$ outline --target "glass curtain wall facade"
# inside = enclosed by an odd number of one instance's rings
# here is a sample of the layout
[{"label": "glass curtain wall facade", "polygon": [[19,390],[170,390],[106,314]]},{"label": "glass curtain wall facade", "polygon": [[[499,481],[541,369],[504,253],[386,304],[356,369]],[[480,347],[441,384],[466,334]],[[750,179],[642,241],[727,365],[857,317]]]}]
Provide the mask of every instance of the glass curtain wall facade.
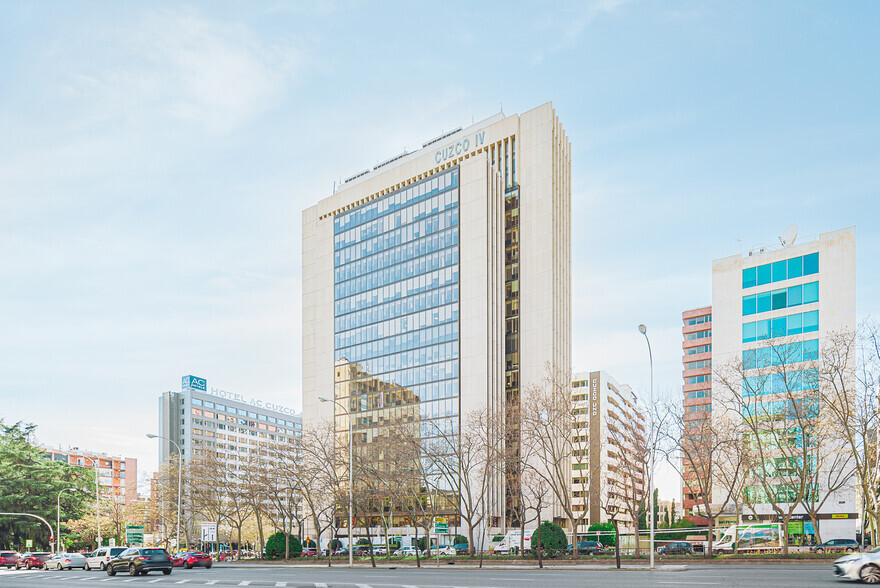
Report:
[{"label": "glass curtain wall facade", "polygon": [[419,423],[408,430],[419,436],[423,446],[438,439],[451,440],[459,428],[459,168],[454,167],[400,190],[334,217],[334,300],[335,398],[347,412],[336,409],[336,432],[341,436],[348,435],[348,414],[352,419],[355,452],[372,455],[371,462],[379,462],[399,444],[392,438],[403,424]]}]

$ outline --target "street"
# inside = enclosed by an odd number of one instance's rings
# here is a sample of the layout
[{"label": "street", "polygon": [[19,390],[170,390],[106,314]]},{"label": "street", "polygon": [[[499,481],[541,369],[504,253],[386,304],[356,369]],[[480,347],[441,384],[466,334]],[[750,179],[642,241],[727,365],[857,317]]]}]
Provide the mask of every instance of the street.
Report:
[{"label": "street", "polygon": [[826,565],[712,565],[678,566],[675,570],[625,570],[601,569],[598,565],[593,569],[480,569],[459,567],[390,569],[386,568],[308,568],[300,566],[226,566],[219,564],[210,569],[176,569],[168,576],[154,573],[147,576],[130,577],[122,574],[112,577],[97,571],[87,572],[82,571],[0,570],[0,586],[19,587],[23,586],[98,585],[104,586],[152,584],[162,586],[181,585],[204,586],[266,586],[300,588],[510,588],[540,586],[544,588],[569,588],[589,586],[650,587],[666,588],[702,586],[757,588],[776,588],[790,586],[801,588],[839,586],[850,583],[832,577],[830,563]]}]

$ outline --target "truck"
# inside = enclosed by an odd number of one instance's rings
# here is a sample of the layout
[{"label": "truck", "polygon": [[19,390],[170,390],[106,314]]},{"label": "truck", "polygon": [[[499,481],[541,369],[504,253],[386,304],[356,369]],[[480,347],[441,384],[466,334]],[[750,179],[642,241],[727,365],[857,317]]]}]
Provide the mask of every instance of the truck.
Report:
[{"label": "truck", "polygon": [[781,523],[763,523],[759,524],[745,524],[733,525],[727,528],[718,542],[713,544],[713,552],[718,554],[731,553],[735,550],[739,553],[764,553],[780,551],[783,547],[784,535]]},{"label": "truck", "polygon": [[[507,532],[498,544],[494,548],[492,552],[497,555],[504,555],[514,553],[518,553],[521,546],[521,536],[522,534],[520,530],[512,530]],[[531,546],[531,538],[534,530],[526,529],[524,539],[525,539],[523,547],[528,552]]]}]

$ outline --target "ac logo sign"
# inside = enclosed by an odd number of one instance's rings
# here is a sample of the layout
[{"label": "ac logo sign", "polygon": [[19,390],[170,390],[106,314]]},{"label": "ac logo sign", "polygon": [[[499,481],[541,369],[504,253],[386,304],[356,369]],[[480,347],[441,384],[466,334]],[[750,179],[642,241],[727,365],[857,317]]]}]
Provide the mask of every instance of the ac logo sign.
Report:
[{"label": "ac logo sign", "polygon": [[197,390],[206,391],[206,379],[196,377],[191,375],[187,375],[182,378],[182,385],[183,389],[193,389]]}]

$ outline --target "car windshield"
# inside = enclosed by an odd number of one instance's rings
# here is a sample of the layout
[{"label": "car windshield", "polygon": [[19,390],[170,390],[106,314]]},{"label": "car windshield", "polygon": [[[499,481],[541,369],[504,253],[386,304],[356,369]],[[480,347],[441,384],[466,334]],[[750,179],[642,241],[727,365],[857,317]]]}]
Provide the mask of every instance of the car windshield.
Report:
[{"label": "car windshield", "polygon": [[165,550],[160,548],[151,548],[149,549],[144,549],[142,550],[143,554],[148,555],[153,555],[166,554]]}]

